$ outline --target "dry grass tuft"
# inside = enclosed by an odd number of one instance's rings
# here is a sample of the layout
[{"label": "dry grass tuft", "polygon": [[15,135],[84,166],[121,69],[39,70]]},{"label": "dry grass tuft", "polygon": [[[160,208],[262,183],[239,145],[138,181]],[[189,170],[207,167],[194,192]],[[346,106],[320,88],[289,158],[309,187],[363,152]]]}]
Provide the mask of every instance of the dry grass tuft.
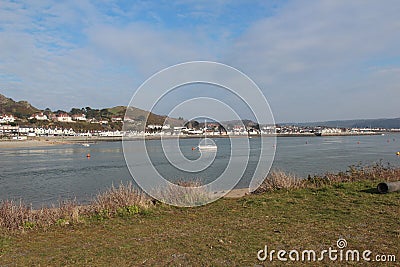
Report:
[{"label": "dry grass tuft", "polygon": [[21,201],[17,203],[11,200],[0,201],[0,227],[9,229],[13,229],[22,227],[25,223],[30,221],[32,217],[31,208],[27,206]]},{"label": "dry grass tuft", "polygon": [[299,178],[294,175],[286,173],[282,171],[278,170],[273,170],[267,177],[259,187],[258,189],[254,191],[255,194],[259,193],[284,189],[287,190],[296,189],[304,187],[304,179]]},{"label": "dry grass tuft", "polygon": [[307,179],[299,178],[291,174],[288,174],[282,171],[272,171],[263,182],[258,189],[254,191],[255,194],[283,189],[289,190],[301,188],[317,188],[338,183],[362,181],[368,180],[371,181],[396,181],[400,180],[400,168],[393,168],[389,165],[385,166],[380,162],[373,165],[364,166],[360,164],[350,166],[345,172],[333,173],[327,173],[321,176],[317,175],[311,176],[309,175]]},{"label": "dry grass tuft", "polygon": [[79,214],[79,209],[75,201],[60,201],[58,205],[59,206],[43,207],[41,209],[35,210],[21,201],[17,202],[10,200],[0,201],[0,228],[5,228],[10,230],[14,230],[18,229],[23,230],[27,230],[40,227],[41,228],[45,228],[54,224],[66,224],[78,222]]},{"label": "dry grass tuft", "polygon": [[152,204],[152,201],[147,195],[135,188],[131,182],[125,185],[122,183],[117,187],[111,186],[111,188],[104,192],[98,194],[92,202],[92,204],[88,206],[89,212],[102,213],[106,215],[111,216],[117,214],[121,208],[131,207],[135,207],[145,209],[149,208]]},{"label": "dry grass tuft", "polygon": [[121,183],[118,188],[113,186],[108,190],[99,194],[92,200],[91,204],[84,206],[79,206],[77,202],[68,200],[59,202],[58,206],[45,207],[35,210],[21,201],[17,202],[10,200],[0,201],[0,229],[17,230],[27,230],[41,228],[46,228],[53,225],[68,225],[81,222],[82,216],[96,216],[100,214],[102,218],[122,215],[132,215],[137,213],[142,209],[146,209],[152,204],[151,199],[144,194],[133,187],[132,182],[125,185]]},{"label": "dry grass tuft", "polygon": [[173,184],[180,186],[181,187],[169,186],[165,187],[167,188],[157,189],[154,193],[156,197],[164,202],[178,206],[182,206],[186,207],[193,206],[199,206],[208,203],[210,199],[210,192],[208,192],[203,188],[200,180],[196,180],[188,181],[179,180]]},{"label": "dry grass tuft", "polygon": [[400,180],[400,168],[394,168],[389,165],[384,166],[381,162],[374,164],[365,166],[361,164],[349,166],[345,172],[333,173],[327,173],[322,176],[315,175],[314,177],[309,176],[307,180],[308,182],[308,186],[312,185],[317,187],[328,184],[348,182],[365,181],[365,180],[376,181],[395,181]]}]

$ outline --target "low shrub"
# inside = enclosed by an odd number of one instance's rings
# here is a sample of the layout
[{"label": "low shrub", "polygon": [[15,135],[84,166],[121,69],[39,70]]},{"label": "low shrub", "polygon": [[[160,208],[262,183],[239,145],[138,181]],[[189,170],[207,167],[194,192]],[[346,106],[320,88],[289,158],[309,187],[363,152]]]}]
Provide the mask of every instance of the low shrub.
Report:
[{"label": "low shrub", "polygon": [[131,216],[138,213],[142,210],[149,208],[152,203],[151,199],[146,195],[133,187],[132,183],[125,184],[121,184],[117,187],[112,186],[110,189],[98,194],[89,205],[79,206],[77,202],[67,200],[59,202],[57,206],[45,207],[36,210],[26,204],[21,200],[17,202],[10,200],[0,201],[0,228],[11,230],[31,230],[37,228],[46,228],[53,225],[63,226],[70,225],[81,222],[83,216],[93,217],[99,220],[103,220],[115,216]]},{"label": "low shrub", "polygon": [[356,165],[349,166],[347,170],[343,172],[333,173],[326,173],[323,175],[316,175],[312,176],[310,175],[306,178],[299,178],[294,175],[277,170],[272,171],[265,179],[258,189],[252,193],[260,193],[282,189],[289,190],[301,188],[320,188],[329,185],[350,182],[363,181],[367,180],[374,181],[396,181],[400,180],[400,168],[392,168],[389,163],[385,166],[381,161],[375,164],[365,166],[360,163]]}]

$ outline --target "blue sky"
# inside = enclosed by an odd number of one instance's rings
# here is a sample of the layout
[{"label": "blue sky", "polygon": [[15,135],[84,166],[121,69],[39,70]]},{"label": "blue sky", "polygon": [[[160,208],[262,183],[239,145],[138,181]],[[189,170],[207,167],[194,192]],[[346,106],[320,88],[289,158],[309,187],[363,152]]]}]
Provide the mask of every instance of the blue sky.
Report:
[{"label": "blue sky", "polygon": [[[399,117],[400,77],[400,2],[387,0],[384,5],[378,1],[226,1],[222,0],[186,1],[89,1],[85,0],[59,1],[0,1],[0,93],[17,100],[27,100],[39,108],[63,109],[68,110],[74,107],[90,106],[99,108],[127,104],[138,86],[150,76],[163,68],[182,62],[196,60],[210,60],[228,64],[244,72],[256,82],[268,100],[277,122],[296,122],[341,119]],[[191,96],[189,90],[181,96],[182,100]]]}]

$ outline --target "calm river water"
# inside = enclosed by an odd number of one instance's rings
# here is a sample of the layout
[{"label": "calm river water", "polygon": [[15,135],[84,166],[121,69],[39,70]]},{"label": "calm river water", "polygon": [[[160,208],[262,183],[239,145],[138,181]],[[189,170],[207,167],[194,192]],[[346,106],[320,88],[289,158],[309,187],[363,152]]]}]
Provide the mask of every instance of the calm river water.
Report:
[{"label": "calm river water", "polygon": [[[86,147],[77,144],[46,147],[0,149],[0,200],[9,199],[22,199],[36,207],[56,202],[61,198],[75,198],[80,202],[84,203],[100,191],[109,188],[112,184],[117,185],[121,182],[133,181],[125,162],[121,142],[103,142]],[[400,134],[390,134],[383,136],[306,137],[285,137],[277,138],[277,147],[272,169],[280,169],[304,177],[310,174],[319,174],[346,170],[348,166],[359,163],[366,164],[371,164],[381,161],[385,164],[389,163],[394,166],[400,166],[400,157],[396,156],[396,152],[400,150]],[[211,167],[200,173],[184,173],[168,163],[162,151],[159,140],[147,141],[147,147],[152,159],[153,164],[161,174],[171,180],[196,179],[201,179],[207,182],[214,179],[223,172],[230,157],[230,143],[228,138],[213,139],[218,146],[217,155]],[[242,187],[246,185],[253,172],[258,159],[257,144],[260,140],[256,137],[249,140],[251,146],[249,163],[242,179],[236,187]],[[190,159],[195,159],[199,157],[199,152],[190,149],[198,145],[200,139],[180,139],[180,148],[183,154]],[[86,158],[87,153],[91,153],[91,159]],[[131,141],[133,147],[137,141]]]}]

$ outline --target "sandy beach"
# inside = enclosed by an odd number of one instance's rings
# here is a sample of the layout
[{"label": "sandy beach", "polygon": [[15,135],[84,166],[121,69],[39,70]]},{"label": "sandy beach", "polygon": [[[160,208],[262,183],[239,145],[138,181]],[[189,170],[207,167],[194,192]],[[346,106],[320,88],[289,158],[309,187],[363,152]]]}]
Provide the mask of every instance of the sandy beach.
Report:
[{"label": "sandy beach", "polygon": [[70,137],[36,137],[31,139],[25,140],[8,140],[6,139],[0,140],[0,148],[24,148],[35,147],[48,146],[61,145],[78,143],[83,143],[87,142],[92,143],[104,141],[110,142],[113,141],[120,141],[123,139],[120,137],[88,137],[90,138],[82,137],[74,137],[68,136]]},{"label": "sandy beach", "polygon": [[223,197],[225,198],[240,198],[249,194],[250,194],[250,193],[248,188],[244,188],[240,189],[233,189],[228,193]]},{"label": "sandy beach", "polygon": [[36,147],[49,146],[66,144],[69,142],[54,140],[47,140],[49,141],[43,140],[7,140],[5,141],[0,141],[0,149],[9,148],[25,148]]}]

